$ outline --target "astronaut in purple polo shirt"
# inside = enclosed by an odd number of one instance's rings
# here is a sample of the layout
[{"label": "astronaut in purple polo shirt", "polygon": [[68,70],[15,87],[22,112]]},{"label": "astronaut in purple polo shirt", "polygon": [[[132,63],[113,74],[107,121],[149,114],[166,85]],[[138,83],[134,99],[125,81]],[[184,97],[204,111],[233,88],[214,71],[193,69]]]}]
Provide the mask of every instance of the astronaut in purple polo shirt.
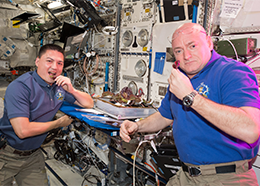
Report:
[{"label": "astronaut in purple polo shirt", "polygon": [[18,185],[48,185],[45,167],[45,162],[44,157],[39,148],[47,136],[48,131],[56,128],[68,126],[73,120],[67,115],[61,117],[57,120],[53,120],[54,116],[61,106],[64,101],[87,108],[92,108],[94,104],[93,100],[89,94],[75,89],[72,85],[70,79],[61,75],[63,70],[64,62],[64,50],[58,45],[48,44],[41,47],[35,62],[37,70],[25,73],[9,84],[5,93],[4,106],[4,114],[0,121],[0,133],[1,139],[5,139],[6,143],[0,148],[0,181],[1,185],[11,185],[14,178]]},{"label": "astronaut in purple polo shirt", "polygon": [[173,136],[182,164],[182,168],[178,171],[176,175],[169,179],[167,186],[174,185],[183,185],[187,186],[204,185],[228,185],[253,186],[258,185],[256,176],[252,166],[253,161],[257,154],[259,147],[260,121],[260,101],[258,83],[255,75],[251,68],[244,64],[217,54],[213,49],[213,43],[210,37],[206,33],[203,27],[198,24],[192,23],[185,23],[176,30],[172,37],[172,46],[174,55],[179,64],[179,69],[173,68],[168,80],[169,86],[165,97],[162,101],[159,111],[143,120],[136,122],[126,121],[121,125],[120,134],[121,138],[128,143],[131,140],[130,135],[136,132],[155,132],[172,124]]}]

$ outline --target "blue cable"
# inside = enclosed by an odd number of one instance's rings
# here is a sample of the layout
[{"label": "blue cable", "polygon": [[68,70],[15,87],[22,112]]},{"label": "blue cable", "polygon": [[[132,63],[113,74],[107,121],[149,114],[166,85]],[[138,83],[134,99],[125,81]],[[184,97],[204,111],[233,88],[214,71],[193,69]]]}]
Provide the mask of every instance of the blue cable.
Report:
[{"label": "blue cable", "polygon": [[108,82],[109,68],[109,62],[106,62],[105,76],[105,91],[109,90],[108,89]]},{"label": "blue cable", "polygon": [[41,38],[40,45],[41,46],[43,46],[43,39],[42,35],[44,34],[42,32],[41,34],[42,40]]},{"label": "blue cable", "polygon": [[197,6],[195,5],[193,5],[193,10],[192,23],[196,23],[197,21]]},{"label": "blue cable", "polygon": [[77,26],[76,23],[76,11],[74,9],[74,17],[73,15],[74,19],[75,26]]},{"label": "blue cable", "polygon": [[[95,2],[91,0],[90,1],[103,9],[107,10],[106,9],[106,8],[99,4],[98,4]],[[110,10],[108,9],[107,9],[108,11]],[[90,0],[88,0],[88,1],[89,1]]]},{"label": "blue cable", "polygon": [[152,49],[150,47],[149,56],[149,69],[151,69],[152,57]]},{"label": "blue cable", "polygon": [[84,54],[84,56],[77,60],[76,61],[73,57],[73,61],[76,62],[81,61],[85,56]]}]

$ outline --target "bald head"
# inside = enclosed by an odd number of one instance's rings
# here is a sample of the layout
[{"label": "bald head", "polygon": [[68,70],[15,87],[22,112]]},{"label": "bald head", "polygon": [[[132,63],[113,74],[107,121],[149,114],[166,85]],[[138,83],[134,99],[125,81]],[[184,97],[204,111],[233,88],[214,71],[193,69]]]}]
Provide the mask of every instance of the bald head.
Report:
[{"label": "bald head", "polygon": [[183,35],[187,34],[196,33],[194,32],[202,33],[206,34],[206,32],[204,28],[200,25],[196,23],[185,23],[183,24],[176,29],[172,36],[172,41],[177,38],[180,34],[185,34]]}]

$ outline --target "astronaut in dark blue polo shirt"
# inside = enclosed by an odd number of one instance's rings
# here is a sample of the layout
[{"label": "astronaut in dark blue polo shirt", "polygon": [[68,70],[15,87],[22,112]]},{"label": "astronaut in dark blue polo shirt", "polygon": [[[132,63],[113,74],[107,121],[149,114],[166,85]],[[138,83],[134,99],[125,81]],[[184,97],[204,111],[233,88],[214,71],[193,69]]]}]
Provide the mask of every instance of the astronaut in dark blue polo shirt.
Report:
[{"label": "astronaut in dark blue polo shirt", "polygon": [[9,84],[5,93],[4,106],[4,114],[0,121],[0,134],[2,139],[8,142],[0,149],[0,181],[1,185],[10,185],[14,178],[19,185],[48,185],[45,168],[44,157],[39,148],[47,136],[48,131],[56,128],[68,126],[73,120],[66,115],[56,120],[52,120],[64,101],[87,108],[92,108],[94,104],[93,100],[89,94],[75,89],[72,85],[70,79],[61,75],[64,64],[64,50],[58,45],[48,44],[41,47],[37,58],[35,62],[37,70],[25,73]]}]

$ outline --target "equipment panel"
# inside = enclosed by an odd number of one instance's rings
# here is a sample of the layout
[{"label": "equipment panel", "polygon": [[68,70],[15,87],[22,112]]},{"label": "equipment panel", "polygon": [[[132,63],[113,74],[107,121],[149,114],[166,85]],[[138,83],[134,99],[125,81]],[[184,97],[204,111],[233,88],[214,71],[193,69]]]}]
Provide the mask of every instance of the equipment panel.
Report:
[{"label": "equipment panel", "polygon": [[126,26],[122,25],[121,29],[120,40],[120,52],[123,54],[129,54],[134,53],[132,54],[139,53],[147,53],[147,52],[149,45],[151,33],[152,28],[152,24],[144,24],[138,23],[140,24],[129,24]]}]

